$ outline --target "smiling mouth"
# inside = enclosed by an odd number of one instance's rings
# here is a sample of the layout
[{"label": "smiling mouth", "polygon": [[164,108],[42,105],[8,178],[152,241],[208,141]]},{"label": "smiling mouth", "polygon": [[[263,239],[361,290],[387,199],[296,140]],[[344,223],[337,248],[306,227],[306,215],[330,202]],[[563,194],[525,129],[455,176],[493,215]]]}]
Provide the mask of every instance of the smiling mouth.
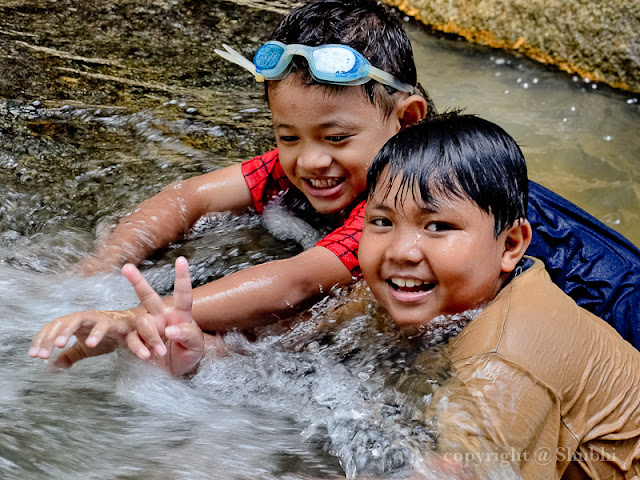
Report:
[{"label": "smiling mouth", "polygon": [[416,279],[409,279],[393,277],[385,281],[386,283],[392,287],[395,291],[406,293],[421,293],[426,292],[431,290],[435,287],[434,283],[423,282],[422,280]]},{"label": "smiling mouth", "polygon": [[305,179],[305,182],[311,187],[315,189],[330,189],[335,187],[339,185],[344,182],[344,178],[336,177],[330,177],[332,178],[315,179],[311,178]]}]

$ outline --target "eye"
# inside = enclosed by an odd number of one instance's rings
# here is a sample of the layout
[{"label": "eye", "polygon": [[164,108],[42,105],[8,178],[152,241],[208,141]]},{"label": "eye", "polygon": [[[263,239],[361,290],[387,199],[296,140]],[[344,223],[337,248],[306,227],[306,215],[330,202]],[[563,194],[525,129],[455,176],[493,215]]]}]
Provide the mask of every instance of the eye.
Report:
[{"label": "eye", "polygon": [[340,143],[344,142],[352,136],[350,135],[331,135],[325,137],[326,140],[332,143]]},{"label": "eye", "polygon": [[381,217],[377,217],[370,220],[371,225],[378,227],[388,227],[392,226],[392,221],[387,218]]},{"label": "eye", "polygon": [[300,139],[296,136],[280,136],[278,137],[281,143],[292,143]]},{"label": "eye", "polygon": [[456,229],[450,224],[445,222],[430,222],[432,223],[428,223],[425,227],[426,230],[432,232],[439,232],[452,230]]}]

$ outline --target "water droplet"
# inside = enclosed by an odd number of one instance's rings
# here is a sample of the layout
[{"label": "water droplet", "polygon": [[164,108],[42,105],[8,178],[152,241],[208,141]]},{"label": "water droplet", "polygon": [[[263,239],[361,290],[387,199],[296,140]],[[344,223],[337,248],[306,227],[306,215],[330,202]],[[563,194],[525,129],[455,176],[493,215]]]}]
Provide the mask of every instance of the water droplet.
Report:
[{"label": "water droplet", "polygon": [[563,123],[564,121],[566,123],[568,120],[565,116],[563,119]]},{"label": "water droplet", "polygon": [[531,81],[535,84],[537,84],[539,81],[539,79],[537,78],[535,78]]},{"label": "water droplet", "polygon": [[572,112],[575,112],[576,111],[576,107],[574,106],[572,106],[571,109]]},{"label": "water droplet", "polygon": [[509,89],[505,90],[504,94],[505,92],[505,94],[509,94],[509,90],[507,90]]},{"label": "water droplet", "polygon": [[613,139],[613,137],[609,135],[605,136],[602,138],[606,141],[612,141]]},{"label": "water droplet", "polygon": [[519,78],[515,81],[519,84],[522,82],[522,78]]},{"label": "water droplet", "polygon": [[592,89],[597,89],[597,84],[592,84]]},{"label": "water droplet", "polygon": [[577,76],[573,76],[572,78],[573,82],[577,82],[578,81],[578,77]]},{"label": "water droplet", "polygon": [[501,58],[498,58],[495,60],[495,64],[500,65],[506,64],[505,63],[505,59]]},{"label": "water droplet", "polygon": [[524,89],[528,89],[529,87],[529,85],[526,81],[523,85],[523,86]]}]

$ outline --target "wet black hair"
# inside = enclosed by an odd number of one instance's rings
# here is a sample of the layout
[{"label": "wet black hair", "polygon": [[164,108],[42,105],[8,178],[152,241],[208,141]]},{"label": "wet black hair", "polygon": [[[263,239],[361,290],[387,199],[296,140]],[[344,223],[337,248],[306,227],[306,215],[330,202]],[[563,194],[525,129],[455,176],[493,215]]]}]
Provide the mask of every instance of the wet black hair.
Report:
[{"label": "wet black hair", "polygon": [[[286,44],[301,44],[314,47],[329,44],[341,44],[349,46],[363,54],[372,65],[394,76],[401,81],[413,86],[417,86],[416,92],[422,94],[428,103],[427,116],[437,111],[427,92],[417,83],[417,75],[411,43],[399,19],[379,0],[311,0],[291,10],[277,26],[270,39],[279,41]],[[391,87],[383,86],[373,79],[362,86],[370,101],[382,109],[386,117],[392,112],[395,102],[391,96],[397,91]],[[303,57],[294,56],[291,73],[299,74],[304,82],[309,85],[320,84],[338,93],[344,87],[339,85],[321,84],[311,78],[306,61]],[[268,103],[269,89],[274,82],[266,82],[265,94]]]},{"label": "wet black hair", "polygon": [[520,148],[513,138],[497,125],[474,115],[463,114],[459,111],[452,111],[432,117],[402,130],[389,140],[376,156],[368,170],[367,181],[367,194],[370,199],[375,191],[385,185],[387,189],[385,196],[389,194],[393,184],[400,178],[400,186],[395,201],[396,206],[401,205],[407,194],[412,194],[416,203],[436,208],[442,198],[470,199],[482,210],[494,217],[494,232],[496,236],[519,221],[527,218],[528,183],[526,162]]}]

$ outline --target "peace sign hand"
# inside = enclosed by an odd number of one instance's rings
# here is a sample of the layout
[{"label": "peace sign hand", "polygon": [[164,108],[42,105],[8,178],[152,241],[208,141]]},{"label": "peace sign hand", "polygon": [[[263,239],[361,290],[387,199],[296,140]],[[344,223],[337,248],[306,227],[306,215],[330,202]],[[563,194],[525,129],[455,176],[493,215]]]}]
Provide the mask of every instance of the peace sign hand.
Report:
[{"label": "peace sign hand", "polygon": [[[127,334],[125,340],[129,348],[141,358],[153,360],[159,367],[177,376],[189,373],[197,366],[204,352],[204,337],[203,333],[192,317],[192,291],[188,263],[184,256],[176,259],[174,291],[171,305],[167,305],[153,289],[135,266],[129,263],[122,268],[123,273],[132,286],[146,312],[136,320],[136,329]],[[164,342],[160,339],[163,333]]]}]

